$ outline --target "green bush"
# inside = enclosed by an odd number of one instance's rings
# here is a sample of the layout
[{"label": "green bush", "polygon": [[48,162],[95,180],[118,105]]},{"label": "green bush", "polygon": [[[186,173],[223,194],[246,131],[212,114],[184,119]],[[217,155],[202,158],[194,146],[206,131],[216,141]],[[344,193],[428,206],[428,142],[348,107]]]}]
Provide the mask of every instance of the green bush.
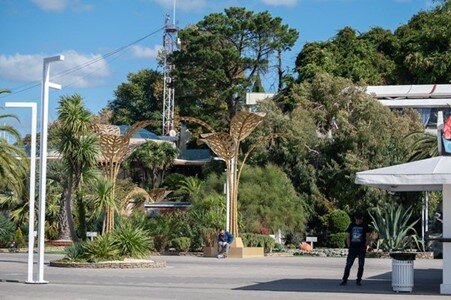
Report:
[{"label": "green bush", "polygon": [[23,235],[22,230],[18,227],[15,233],[15,240],[17,244],[17,248],[18,247],[20,248],[25,247],[26,244],[25,239]]},{"label": "green bush", "polygon": [[16,230],[15,226],[13,222],[3,215],[0,214],[0,247],[8,247],[10,243],[14,240],[15,234],[15,230]]},{"label": "green bush", "polygon": [[120,255],[127,257],[137,258],[141,258],[145,257],[149,255],[150,251],[151,240],[147,231],[139,227],[133,227],[131,223],[124,223],[112,233],[112,238],[114,245],[114,247],[118,250]]},{"label": "green bush", "polygon": [[327,247],[336,248],[345,248],[345,240],[346,234],[345,232],[342,232],[338,233],[334,233],[329,235],[325,243]]},{"label": "green bush", "polygon": [[171,242],[176,251],[181,252],[187,252],[190,248],[191,243],[191,239],[188,237],[180,237],[172,240]]},{"label": "green bush", "polygon": [[250,233],[244,233],[240,235],[243,241],[244,246],[249,247],[263,247],[265,252],[267,253],[272,251],[276,244],[275,240],[271,237],[266,235],[262,235]]},{"label": "green bush", "polygon": [[327,215],[328,230],[332,233],[338,233],[345,232],[351,222],[351,220],[349,216],[345,211],[336,209]]},{"label": "green bush", "polygon": [[281,244],[279,243],[275,243],[275,245],[273,251],[274,252],[283,252],[285,251],[285,247]]},{"label": "green bush", "polygon": [[83,255],[87,261],[91,262],[95,262],[109,260],[119,260],[121,257],[120,252],[117,248],[111,235],[107,234],[108,235],[103,235],[96,238],[92,241],[89,241],[84,244],[83,247],[84,254]]},{"label": "green bush", "polygon": [[85,257],[84,242],[80,242],[82,243],[75,243],[69,247],[65,249],[66,258],[70,260],[83,260]]}]

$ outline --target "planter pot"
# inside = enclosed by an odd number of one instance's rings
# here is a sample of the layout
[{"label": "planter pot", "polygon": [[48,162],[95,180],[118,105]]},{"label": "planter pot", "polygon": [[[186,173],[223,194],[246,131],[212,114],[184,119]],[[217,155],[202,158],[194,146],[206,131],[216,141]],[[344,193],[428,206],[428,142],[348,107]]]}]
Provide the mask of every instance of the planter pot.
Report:
[{"label": "planter pot", "polygon": [[393,291],[398,292],[403,291],[408,292],[412,292],[414,284],[414,262],[416,253],[402,252],[394,252],[389,254],[392,258],[392,285]]}]

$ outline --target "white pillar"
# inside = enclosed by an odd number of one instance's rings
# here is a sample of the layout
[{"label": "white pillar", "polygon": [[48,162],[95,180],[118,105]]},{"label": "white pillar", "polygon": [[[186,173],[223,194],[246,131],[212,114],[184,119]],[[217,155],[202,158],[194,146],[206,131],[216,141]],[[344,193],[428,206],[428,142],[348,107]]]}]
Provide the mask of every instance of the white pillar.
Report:
[{"label": "white pillar", "polygon": [[55,57],[44,58],[43,69],[42,96],[41,132],[40,149],[40,167],[39,190],[39,213],[38,236],[38,283],[48,283],[44,279],[44,254],[45,216],[46,186],[47,149],[48,118],[48,104],[49,88],[61,89],[60,85],[49,82],[50,63],[64,60],[64,56],[60,55]]},{"label": "white pillar", "polygon": [[[440,294],[451,294],[451,242],[443,242],[443,281],[440,287]],[[451,239],[451,185],[444,185],[443,188],[443,218],[442,216],[443,224],[443,238]]]},{"label": "white pillar", "polygon": [[37,104],[34,102],[6,102],[4,107],[27,107],[32,109],[31,128],[31,139],[30,162],[30,171],[29,194],[29,219],[28,242],[28,272],[27,283],[34,283],[33,278],[33,264],[34,236],[35,208],[35,190],[36,182],[35,184],[36,166],[36,138],[37,116]]}]

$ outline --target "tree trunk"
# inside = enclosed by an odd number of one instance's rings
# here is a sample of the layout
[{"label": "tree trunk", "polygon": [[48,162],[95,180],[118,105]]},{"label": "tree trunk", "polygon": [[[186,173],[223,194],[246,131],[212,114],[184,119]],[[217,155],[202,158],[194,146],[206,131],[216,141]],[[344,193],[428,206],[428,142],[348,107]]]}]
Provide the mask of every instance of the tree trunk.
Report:
[{"label": "tree trunk", "polygon": [[70,233],[71,237],[74,242],[79,242],[79,239],[77,235],[75,230],[73,217],[72,212],[72,201],[73,181],[73,176],[69,176],[68,185],[68,192],[65,199],[65,207],[67,215],[67,220]]},{"label": "tree trunk", "polygon": [[79,186],[77,191],[76,192],[77,208],[78,212],[79,224],[78,231],[80,235],[80,239],[84,241],[85,241],[87,237],[86,234],[87,230],[86,217],[86,210],[85,205],[83,202],[83,193],[80,186]]},{"label": "tree trunk", "polygon": [[58,239],[61,240],[72,240],[70,231],[68,223],[67,212],[65,204],[65,200],[69,191],[67,184],[66,184],[60,198],[59,207],[58,219],[59,225]]},{"label": "tree trunk", "polygon": [[278,72],[278,92],[280,92],[282,90],[283,86],[283,78],[282,61],[282,50],[280,49],[279,48],[277,52],[278,62],[277,68]]}]

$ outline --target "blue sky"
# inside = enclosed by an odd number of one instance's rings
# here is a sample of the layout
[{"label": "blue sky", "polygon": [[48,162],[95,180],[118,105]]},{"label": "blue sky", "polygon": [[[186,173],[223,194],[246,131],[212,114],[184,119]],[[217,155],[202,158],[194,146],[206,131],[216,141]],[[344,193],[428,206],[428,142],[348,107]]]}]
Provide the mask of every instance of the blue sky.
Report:
[{"label": "blue sky", "polygon": [[[0,0],[0,10],[0,88],[8,88],[14,93],[0,99],[0,108],[7,101],[34,101],[40,103],[41,94],[40,85],[21,92],[16,92],[40,82],[42,75],[42,58],[60,54],[65,55],[65,61],[56,63],[51,66],[51,81],[63,85],[63,90],[50,90],[49,121],[55,120],[58,99],[62,95],[70,95],[77,92],[83,97],[88,108],[95,114],[114,97],[114,91],[119,84],[125,81],[128,73],[144,68],[157,68],[156,54],[162,43],[162,30],[122,52],[103,60],[101,56],[128,44],[163,27],[165,13],[172,13],[172,0]],[[272,15],[281,17],[287,25],[300,31],[300,38],[292,51],[285,54],[284,61],[285,67],[293,67],[296,56],[306,42],[326,40],[334,36],[343,26],[350,26],[361,32],[365,32],[372,27],[377,26],[393,30],[405,23],[415,14],[432,6],[431,0],[243,0],[177,0],[176,19],[180,28],[197,22],[210,12],[221,12],[224,8],[232,6],[243,6],[250,10],[257,11],[268,10]],[[29,132],[30,124],[30,113],[25,109],[8,109],[0,110],[0,113],[16,113],[21,120],[20,124],[10,120],[11,125],[15,126],[23,133]],[[52,78],[52,74],[56,74],[97,58],[98,62],[64,77]],[[273,88],[271,82],[275,83],[275,78],[270,75],[265,80],[269,89]]]}]

